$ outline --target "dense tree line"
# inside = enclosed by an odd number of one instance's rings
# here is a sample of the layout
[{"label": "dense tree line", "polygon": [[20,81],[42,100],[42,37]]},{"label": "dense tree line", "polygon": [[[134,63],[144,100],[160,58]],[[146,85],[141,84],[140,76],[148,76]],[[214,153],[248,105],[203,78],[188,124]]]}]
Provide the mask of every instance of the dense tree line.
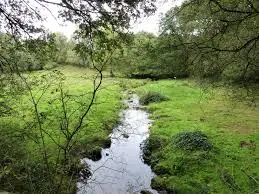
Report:
[{"label": "dense tree line", "polygon": [[258,1],[252,0],[245,1],[217,0],[203,0],[197,1],[189,0],[184,2],[181,6],[172,8],[161,18],[160,25],[160,32],[158,36],[146,33],[141,33],[134,35],[134,41],[129,45],[125,45],[121,52],[118,52],[115,60],[121,67],[127,75],[135,77],[154,77],[159,78],[186,77],[191,76],[213,80],[222,81],[226,81],[230,83],[248,84],[258,82],[259,78],[258,56],[259,52],[258,46],[259,34],[259,5]]},{"label": "dense tree line", "polygon": [[[37,38],[24,40],[20,39],[18,41],[13,39],[10,35],[2,33],[1,32],[0,37],[1,42],[0,49],[2,59],[9,62],[15,61],[20,71],[31,71],[36,70],[51,69],[58,66],[71,65],[80,66],[84,66],[86,67],[89,62],[83,61],[79,54],[75,50],[76,45],[75,40],[69,39],[62,34],[56,33],[51,33],[45,34]],[[2,72],[4,70],[2,66]]]}]

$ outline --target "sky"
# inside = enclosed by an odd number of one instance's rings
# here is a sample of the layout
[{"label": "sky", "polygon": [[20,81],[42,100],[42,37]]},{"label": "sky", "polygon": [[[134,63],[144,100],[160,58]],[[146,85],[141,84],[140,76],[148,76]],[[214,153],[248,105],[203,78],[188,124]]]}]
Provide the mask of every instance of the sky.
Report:
[{"label": "sky", "polygon": [[[181,5],[181,3],[185,0],[157,0],[159,1],[155,4],[157,5],[157,10],[155,14],[151,16],[147,17],[143,17],[138,20],[133,24],[132,25],[131,30],[135,33],[142,31],[152,32],[150,33],[158,34],[159,26],[159,20],[162,14],[165,14],[171,7]],[[75,25],[71,23],[67,23],[63,24],[63,21],[59,20],[57,17],[53,17],[48,10],[45,10],[46,20],[43,25],[52,32],[60,32],[67,36],[67,37],[71,37],[76,27]],[[56,15],[57,15],[58,11],[56,7],[55,8],[54,6],[50,8],[52,13]]]},{"label": "sky", "polygon": [[175,6],[179,6],[184,1],[182,0],[170,0],[164,1],[166,0],[159,0],[157,4],[157,10],[155,14],[147,18],[146,17],[142,18],[139,19],[132,27],[132,31],[134,32],[145,31],[157,34],[159,29],[159,22],[161,15],[166,13],[169,9]]}]

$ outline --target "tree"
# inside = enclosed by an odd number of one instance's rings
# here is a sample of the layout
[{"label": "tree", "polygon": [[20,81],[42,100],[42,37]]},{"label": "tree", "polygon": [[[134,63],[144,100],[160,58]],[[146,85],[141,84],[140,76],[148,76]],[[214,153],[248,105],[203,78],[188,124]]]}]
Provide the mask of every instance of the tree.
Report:
[{"label": "tree", "polygon": [[[135,0],[131,1],[123,0],[94,0],[90,1],[70,0],[55,1],[41,0],[35,0],[31,1],[25,0],[4,0],[0,5],[0,29],[7,38],[7,42],[8,47],[0,47],[4,52],[0,52],[1,84],[1,100],[10,98],[10,91],[14,91],[17,98],[22,98],[22,94],[26,94],[30,98],[31,106],[30,116],[26,123],[31,130],[29,133],[23,129],[19,136],[29,141],[33,142],[32,145],[39,147],[39,151],[43,157],[36,162],[41,166],[35,169],[34,164],[24,165],[28,160],[28,153],[20,158],[20,165],[16,166],[12,161],[6,161],[0,163],[5,172],[1,172],[1,179],[6,183],[4,189],[15,191],[17,185],[21,185],[21,182],[30,183],[27,189],[27,184],[24,184],[23,191],[31,193],[40,192],[46,193],[67,192],[72,192],[70,184],[64,184],[64,182],[74,180],[78,171],[75,167],[75,161],[71,154],[71,150],[77,141],[76,136],[82,128],[85,122],[86,117],[94,103],[98,91],[102,83],[102,71],[117,43],[111,37],[115,33],[123,35],[129,26],[130,19],[138,17],[143,13],[150,13],[154,11],[153,0]],[[39,61],[41,66],[38,68],[40,69],[49,62],[66,61],[57,55],[58,50],[67,53],[61,47],[65,40],[53,34],[46,33],[43,27],[37,23],[44,19],[40,13],[40,8],[48,9],[48,6],[57,6],[60,10],[60,16],[66,21],[70,21],[78,25],[78,32],[74,41],[78,46],[75,51],[90,63],[96,74],[93,80],[93,88],[90,94],[86,93],[88,99],[83,102],[78,102],[78,107],[74,110],[68,110],[68,104],[71,99],[64,87],[63,82],[64,76],[58,71],[51,72],[43,75],[33,74],[23,72],[26,66],[31,69],[30,61]],[[48,116],[42,110],[41,102],[46,92],[52,89],[53,84],[57,87],[55,91],[59,94],[58,100],[61,113],[58,119],[60,125],[57,128],[53,129],[55,133],[51,133],[46,129],[57,127],[47,124]],[[54,144],[56,149],[58,150],[55,162],[54,163],[52,153],[47,147],[48,143]],[[19,54],[20,52],[28,56],[33,56],[32,60],[26,59],[23,66],[21,62]],[[18,172],[25,172],[25,178],[20,179],[12,175]],[[10,134],[4,138],[11,139],[14,134]],[[11,176],[15,181],[9,182]],[[55,132],[60,135],[56,139]],[[46,138],[50,140],[46,144]],[[11,166],[11,170],[7,169]]]},{"label": "tree", "polygon": [[170,10],[162,20],[162,34],[173,36],[179,39],[179,43],[174,43],[171,45],[172,49],[182,48],[186,48],[188,52],[189,71],[194,75],[198,75],[202,77],[212,78],[218,80],[229,80],[230,82],[241,83],[245,85],[258,81],[258,34],[259,26],[258,19],[259,15],[258,8],[259,6],[257,1],[254,1],[205,0],[201,1],[186,1],[180,7]]}]

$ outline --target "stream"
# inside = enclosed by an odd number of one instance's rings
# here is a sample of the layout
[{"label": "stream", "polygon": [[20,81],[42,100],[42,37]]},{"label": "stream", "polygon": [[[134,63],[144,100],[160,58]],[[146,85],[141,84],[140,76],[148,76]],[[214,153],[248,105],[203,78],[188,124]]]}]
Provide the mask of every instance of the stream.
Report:
[{"label": "stream", "polygon": [[148,113],[140,109],[139,99],[137,95],[133,94],[131,98],[125,102],[128,107],[126,110],[122,111],[122,120],[120,125],[113,129],[112,135],[110,135],[112,143],[110,148],[102,149],[102,158],[98,161],[93,161],[87,158],[83,159],[82,163],[88,165],[93,175],[87,179],[87,183],[81,182],[77,182],[78,189],[77,194],[126,194],[124,193],[136,194],[142,191],[149,191],[149,193],[157,194],[158,192],[152,189],[150,185],[151,184],[151,180],[155,175],[147,164],[144,164],[142,157],[141,144],[149,135],[149,128],[151,124],[151,121],[148,117]]}]

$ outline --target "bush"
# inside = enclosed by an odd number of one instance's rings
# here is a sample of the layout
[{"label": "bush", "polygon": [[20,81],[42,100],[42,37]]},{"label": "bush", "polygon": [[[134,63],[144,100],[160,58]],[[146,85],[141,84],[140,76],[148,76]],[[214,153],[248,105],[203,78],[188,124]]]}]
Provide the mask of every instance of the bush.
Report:
[{"label": "bush", "polygon": [[203,150],[207,151],[212,149],[213,146],[212,145],[205,134],[200,131],[195,131],[191,132],[182,132],[176,135],[173,141],[173,142],[176,147],[186,151]]},{"label": "bush", "polygon": [[58,66],[59,65],[55,62],[53,61],[49,61],[45,64],[44,69],[49,70],[54,68]]},{"label": "bush", "polygon": [[168,98],[164,96],[159,93],[155,92],[149,92],[147,93],[142,96],[141,95],[140,102],[140,103],[144,105],[148,105],[148,104],[156,102],[160,102],[168,100]]}]

